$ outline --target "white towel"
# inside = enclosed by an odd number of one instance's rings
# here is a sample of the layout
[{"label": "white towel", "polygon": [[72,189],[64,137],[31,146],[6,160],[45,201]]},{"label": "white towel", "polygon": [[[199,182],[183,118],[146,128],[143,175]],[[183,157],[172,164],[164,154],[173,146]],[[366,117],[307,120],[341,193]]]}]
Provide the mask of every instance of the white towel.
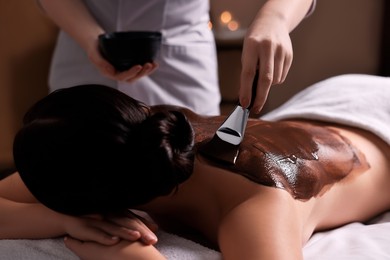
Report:
[{"label": "white towel", "polygon": [[65,247],[62,237],[57,239],[44,239],[30,240],[26,239],[4,240],[0,240],[0,260],[78,260],[79,258],[75,255],[68,249]]},{"label": "white towel", "polygon": [[310,86],[294,96],[289,100],[278,108],[263,116],[262,119],[274,121],[292,118],[298,118],[311,119],[343,124],[360,128],[372,132],[390,144],[390,78],[370,75],[350,74],[333,77]]},{"label": "white towel", "polygon": [[[0,260],[76,260],[80,259],[64,246],[63,238],[58,238],[56,239],[42,239],[32,240],[24,239],[4,240],[0,240]],[[205,247],[199,244],[181,237],[162,231],[157,232],[159,240],[156,246],[159,251],[169,260],[173,259],[178,260],[221,260],[220,253],[214,250]]]},{"label": "white towel", "polygon": [[303,249],[304,257],[305,260],[368,260],[381,260],[390,259],[390,212],[387,212],[374,219],[368,224],[359,223],[355,222],[329,231],[316,233],[310,239]]},{"label": "white towel", "polygon": [[[390,259],[390,212],[387,212],[374,219],[367,224],[357,223],[352,223],[330,231],[315,233],[304,247],[303,252],[305,260],[345,260]],[[23,239],[13,240],[0,240],[0,260],[78,260],[78,257],[65,247],[62,237],[57,239],[27,240]],[[157,247],[168,260],[222,260],[220,253],[178,236],[161,231],[158,233],[159,239]]]}]

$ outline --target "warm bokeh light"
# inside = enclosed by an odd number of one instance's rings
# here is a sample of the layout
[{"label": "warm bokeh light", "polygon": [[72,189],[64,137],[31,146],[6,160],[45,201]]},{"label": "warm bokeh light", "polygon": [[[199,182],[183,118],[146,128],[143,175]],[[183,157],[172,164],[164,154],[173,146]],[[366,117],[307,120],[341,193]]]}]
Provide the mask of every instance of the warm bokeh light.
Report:
[{"label": "warm bokeh light", "polygon": [[227,27],[230,31],[234,31],[238,30],[239,26],[238,22],[233,20],[234,21],[230,21],[227,25]]},{"label": "warm bokeh light", "polygon": [[225,11],[221,13],[220,18],[221,22],[226,24],[230,22],[232,20],[232,16],[230,12],[229,11]]}]

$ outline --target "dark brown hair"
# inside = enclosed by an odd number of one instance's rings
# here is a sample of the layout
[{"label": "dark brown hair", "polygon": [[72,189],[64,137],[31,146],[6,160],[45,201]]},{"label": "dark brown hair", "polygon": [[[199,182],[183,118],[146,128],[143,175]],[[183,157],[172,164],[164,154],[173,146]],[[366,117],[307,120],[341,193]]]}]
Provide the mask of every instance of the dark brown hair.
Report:
[{"label": "dark brown hair", "polygon": [[193,165],[193,129],[184,115],[177,111],[162,111],[152,114],[147,106],[112,88],[99,85],[82,85],[53,92],[33,106],[25,115],[23,128],[17,133],[14,142],[14,158],[16,167],[27,187],[39,201],[51,209],[64,213],[75,215],[98,213],[105,213],[127,209],[147,202],[158,196],[170,194],[181,183],[191,176]]}]

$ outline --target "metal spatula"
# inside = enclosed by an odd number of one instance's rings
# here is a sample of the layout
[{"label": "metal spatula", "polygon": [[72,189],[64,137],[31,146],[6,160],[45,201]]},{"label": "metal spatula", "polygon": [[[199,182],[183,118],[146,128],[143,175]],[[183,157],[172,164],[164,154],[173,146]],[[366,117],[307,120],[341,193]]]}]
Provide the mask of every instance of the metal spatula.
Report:
[{"label": "metal spatula", "polygon": [[249,108],[243,108],[239,103],[231,113],[217,130],[213,137],[210,141],[200,148],[200,152],[205,156],[211,159],[230,164],[235,164],[239,151],[239,146],[244,136],[245,131],[251,108],[256,95],[257,84],[258,78],[258,71],[255,76],[254,81],[252,87],[252,99]]}]

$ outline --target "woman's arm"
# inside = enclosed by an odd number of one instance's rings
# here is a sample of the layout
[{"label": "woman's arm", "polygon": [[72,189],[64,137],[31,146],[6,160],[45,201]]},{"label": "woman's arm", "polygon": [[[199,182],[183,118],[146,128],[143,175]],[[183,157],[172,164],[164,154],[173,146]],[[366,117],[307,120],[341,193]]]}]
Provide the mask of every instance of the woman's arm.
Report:
[{"label": "woman's arm", "polygon": [[257,96],[252,109],[258,114],[266,101],[271,85],[283,83],[287,75],[292,63],[293,55],[292,45],[289,33],[298,25],[307,14],[313,1],[314,0],[268,0],[258,12],[254,19],[245,36],[242,55],[242,66],[240,88],[240,103],[245,107],[250,105],[252,84],[255,74],[257,66],[259,67],[259,80],[257,84]]},{"label": "woman's arm", "polygon": [[58,213],[40,204],[36,200],[24,184],[18,173],[15,173],[0,181],[0,239],[21,238],[48,238],[60,236],[68,234],[81,240],[88,241],[95,241],[102,244],[109,245],[115,244],[121,238],[133,241],[140,239],[146,244],[153,244],[157,242],[157,239],[153,232],[140,220],[131,215],[109,219],[95,216],[74,217]]},{"label": "woman's arm", "polygon": [[166,259],[154,246],[150,245],[146,245],[139,242],[130,242],[122,239],[119,243],[112,246],[105,246],[97,243],[91,242],[83,242],[69,237],[65,237],[65,245],[83,260],[109,260],[113,259],[120,260],[129,260],[133,259],[142,260],[161,260]]}]

